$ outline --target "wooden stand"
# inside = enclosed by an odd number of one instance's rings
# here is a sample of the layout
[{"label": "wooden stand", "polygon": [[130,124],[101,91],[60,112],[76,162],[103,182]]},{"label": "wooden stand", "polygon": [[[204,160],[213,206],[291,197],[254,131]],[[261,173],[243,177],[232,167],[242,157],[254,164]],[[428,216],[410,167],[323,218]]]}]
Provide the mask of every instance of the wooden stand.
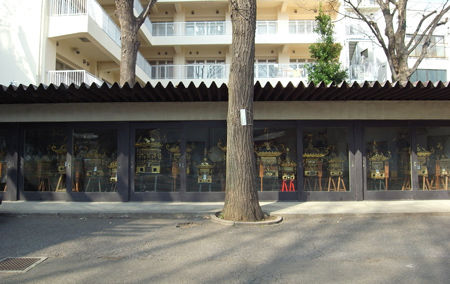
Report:
[{"label": "wooden stand", "polygon": [[56,187],[56,191],[58,192],[58,191],[60,192],[65,191],[65,174],[60,174],[58,180]]},{"label": "wooden stand", "polygon": [[38,191],[51,191],[51,184],[49,178],[50,177],[39,177]]},{"label": "wooden stand", "polygon": [[260,162],[259,169],[260,185],[260,190],[262,193],[263,189],[263,185],[264,171],[264,167],[262,163],[263,162]]},{"label": "wooden stand", "polygon": [[442,176],[441,175],[441,169],[440,162],[438,159],[436,162],[435,173],[435,177],[431,184],[435,190],[448,190],[449,177],[448,175]]},{"label": "wooden stand", "polygon": [[432,188],[432,183],[430,183],[430,181],[428,177],[428,175],[423,175],[422,178],[422,189],[423,191],[427,190],[431,190]]},{"label": "wooden stand", "polygon": [[90,191],[90,186],[94,186],[94,188],[93,192],[96,192],[95,187],[96,184],[98,187],[98,191],[101,192],[102,192],[101,179],[103,178],[100,176],[89,176],[86,184],[86,188],[85,191],[88,192]]},{"label": "wooden stand", "polygon": [[177,161],[173,161],[172,164],[172,171],[173,187],[173,192],[177,191],[176,190],[176,183],[177,177],[179,173],[178,163]]},{"label": "wooden stand", "polygon": [[401,190],[403,191],[408,190],[412,190],[411,185],[411,177],[410,175],[406,175],[403,181]]},{"label": "wooden stand", "polygon": [[385,177],[385,189],[387,192],[388,188],[389,174],[389,161],[385,161],[384,163]]},{"label": "wooden stand", "polygon": [[323,190],[322,185],[322,179],[323,175],[322,166],[322,162],[317,162],[317,176],[304,176],[304,181],[303,185],[305,190],[308,188],[312,189],[312,191],[321,191]]},{"label": "wooden stand", "polygon": [[346,187],[345,182],[342,176],[332,177],[331,175],[328,180],[328,191],[335,191],[339,192],[341,191],[346,192]]}]

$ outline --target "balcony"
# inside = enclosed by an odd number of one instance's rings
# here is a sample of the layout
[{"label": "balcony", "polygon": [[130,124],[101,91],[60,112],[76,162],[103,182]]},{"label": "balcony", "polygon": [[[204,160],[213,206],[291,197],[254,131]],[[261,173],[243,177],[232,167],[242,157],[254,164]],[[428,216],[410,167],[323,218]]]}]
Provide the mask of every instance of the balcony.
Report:
[{"label": "balcony", "polygon": [[[154,85],[161,82],[164,86],[171,82],[175,85],[181,82],[186,85],[192,82],[197,85],[203,82],[208,86],[213,82],[219,86],[224,83],[226,84],[228,81],[230,66],[227,64],[188,64],[184,65],[152,65],[152,78],[151,83]],[[268,63],[266,64],[255,64],[255,82],[258,81],[262,84],[269,82],[274,85],[279,82],[285,85],[289,83],[298,84],[300,81],[307,82],[307,73],[305,63],[277,64]]]},{"label": "balcony", "polygon": [[90,85],[93,83],[100,85],[104,83],[104,82],[85,70],[58,70],[54,71],[47,71],[47,84],[53,84],[58,86],[61,84],[69,85],[74,84],[79,86],[83,83]]},{"label": "balcony", "polygon": [[[377,4],[376,0],[352,0],[351,3],[361,11],[366,12],[374,12],[378,10],[380,10],[380,6]],[[344,6],[347,11],[349,11],[353,12],[353,8],[348,3],[344,3]]]},{"label": "balcony", "polygon": [[[152,25],[150,20],[149,17],[147,17],[144,22],[140,29],[145,38],[149,44],[151,44],[152,32]],[[144,8],[142,6],[140,2],[140,0],[134,0],[134,12],[135,16],[137,16],[142,12]]]},{"label": "balcony", "polygon": [[351,82],[356,81],[360,83],[367,81],[371,82],[378,81],[386,81],[387,77],[385,65],[379,64],[351,64],[348,70],[349,74],[349,81]]},{"label": "balcony", "polygon": [[[50,7],[49,16],[50,14],[48,37],[60,40],[75,38],[80,38],[81,35],[93,43],[92,48],[101,53],[107,53],[108,57],[112,57],[112,61],[120,62],[120,49],[121,45],[120,34],[120,29],[109,16],[95,0],[50,0]],[[137,59],[136,77],[145,82],[150,81],[151,69],[150,65],[139,52]]]},{"label": "balcony", "polygon": [[[162,22],[152,23],[152,45],[172,45],[231,44],[232,25],[230,21],[203,21],[201,22]],[[317,40],[317,36],[314,32],[314,28],[315,24],[313,20],[293,20],[289,21],[256,21],[256,34],[255,43],[312,43]]]}]

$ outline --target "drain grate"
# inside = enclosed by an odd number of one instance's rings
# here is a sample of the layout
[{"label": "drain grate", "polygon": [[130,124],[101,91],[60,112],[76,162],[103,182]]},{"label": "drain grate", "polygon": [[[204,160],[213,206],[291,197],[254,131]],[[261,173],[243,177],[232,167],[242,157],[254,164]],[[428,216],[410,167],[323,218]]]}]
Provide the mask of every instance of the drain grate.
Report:
[{"label": "drain grate", "polygon": [[1,260],[0,261],[0,272],[25,272],[42,262],[47,258],[45,257],[9,257]]}]

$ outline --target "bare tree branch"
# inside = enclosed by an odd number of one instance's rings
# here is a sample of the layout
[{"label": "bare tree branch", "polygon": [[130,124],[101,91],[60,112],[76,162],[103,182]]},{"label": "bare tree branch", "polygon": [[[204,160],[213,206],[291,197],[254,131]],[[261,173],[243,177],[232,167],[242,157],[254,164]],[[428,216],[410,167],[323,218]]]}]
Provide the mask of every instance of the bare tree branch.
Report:
[{"label": "bare tree branch", "polygon": [[[435,13],[437,12],[435,11],[433,11],[426,15],[423,15],[422,19],[420,21],[417,26],[415,31],[414,32],[411,36],[411,38],[407,44],[406,44],[405,48],[408,50],[409,50],[412,43],[413,43],[417,36],[425,20]],[[407,53],[409,54],[415,49],[417,45],[415,47],[414,45],[410,52]]]},{"label": "bare tree branch", "polygon": [[158,0],[150,0],[145,9],[142,10],[140,14],[136,19],[136,21],[139,28],[145,21],[145,20],[149,14],[151,9],[157,1]]},{"label": "bare tree branch", "polygon": [[430,24],[427,28],[428,32],[426,35],[422,49],[420,54],[413,66],[413,67],[409,69],[413,72],[417,69],[420,64],[427,54],[430,43],[430,41],[434,31],[439,24],[441,19],[445,13],[446,13],[450,10],[450,6],[448,6],[440,12]]},{"label": "bare tree branch", "polygon": [[[349,18],[356,18],[366,23],[373,35],[381,46],[387,58],[392,75],[392,80],[406,81],[410,76],[418,67],[429,51],[433,34],[437,27],[447,23],[447,18],[444,19],[444,15],[450,11],[450,0],[446,0],[443,4],[439,4],[440,8],[435,11],[431,11],[423,10],[422,17],[417,19],[417,25],[415,26],[411,36],[407,36],[407,20],[411,19],[407,8],[408,0],[375,0],[380,9],[381,14],[383,17],[385,26],[383,35],[379,28],[378,24],[365,13],[354,0],[343,0],[343,2],[352,9],[354,16],[346,16]],[[420,45],[422,45],[422,50],[410,69],[408,65],[408,56]]]}]

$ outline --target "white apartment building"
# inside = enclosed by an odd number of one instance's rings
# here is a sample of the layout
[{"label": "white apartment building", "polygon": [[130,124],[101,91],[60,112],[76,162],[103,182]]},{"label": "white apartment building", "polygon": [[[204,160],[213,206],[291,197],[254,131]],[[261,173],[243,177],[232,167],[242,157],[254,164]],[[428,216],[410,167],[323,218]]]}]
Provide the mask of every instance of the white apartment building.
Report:
[{"label": "white apartment building", "polygon": [[[120,33],[117,19],[114,15],[114,0],[7,0],[0,3],[0,56],[2,64],[0,71],[0,84],[50,84],[113,83],[119,81]],[[141,45],[137,60],[136,74],[138,82],[166,85],[170,82],[177,84],[181,82],[187,86],[192,81],[197,85],[203,82],[207,85],[214,81],[218,85],[227,82],[230,62],[231,30],[230,10],[227,0],[191,1],[177,0],[159,0],[141,29],[139,34]],[[317,35],[313,32],[314,22],[319,6],[319,1],[305,0],[258,0],[255,64],[255,80],[263,84],[269,82],[274,85],[279,82],[285,85],[290,82],[295,85],[302,81],[307,82],[305,64],[311,62],[308,46],[317,41]],[[342,65],[349,70],[349,81],[384,81],[390,79],[389,69],[384,55],[379,47],[367,34],[362,24],[346,18],[335,23],[336,38],[344,47],[341,56]],[[420,66],[412,80],[448,81],[448,25],[436,31],[434,39],[436,43],[429,55]],[[361,3],[367,13],[372,13],[376,18],[379,13],[372,0]],[[140,12],[147,1],[135,0],[136,13]],[[348,8],[341,4],[340,13],[349,12]],[[334,19],[340,19],[339,13],[332,13]]]}]

